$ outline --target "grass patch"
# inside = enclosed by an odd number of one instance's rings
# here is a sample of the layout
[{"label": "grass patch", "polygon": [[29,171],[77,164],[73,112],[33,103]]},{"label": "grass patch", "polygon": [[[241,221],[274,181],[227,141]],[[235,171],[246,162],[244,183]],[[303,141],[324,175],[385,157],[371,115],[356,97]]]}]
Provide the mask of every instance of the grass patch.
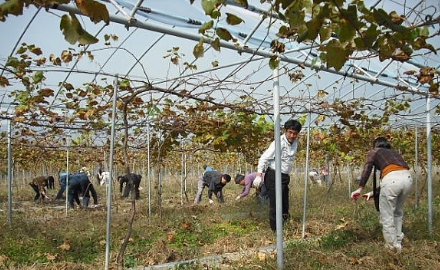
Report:
[{"label": "grass patch", "polygon": [[[267,207],[258,205],[252,194],[238,202],[234,199],[241,190],[236,184],[225,187],[226,204],[210,204],[206,202],[194,206],[191,201],[195,192],[188,191],[190,200],[182,205],[179,197],[165,192],[161,210],[155,204],[149,217],[147,195],[136,202],[136,217],[124,258],[125,268],[142,269],[146,266],[180,261],[173,269],[277,269],[277,255],[273,252],[258,255],[257,249],[276,246],[276,235],[269,228]],[[372,203],[363,201],[354,202],[348,198],[347,187],[340,183],[335,183],[328,197],[325,189],[315,189],[309,193],[305,224],[303,228],[303,186],[298,184],[290,189],[290,211],[292,218],[284,227],[283,238],[286,244],[284,251],[284,269],[419,269],[438,270],[440,236],[438,230],[429,233],[428,227],[426,198],[421,198],[419,207],[415,207],[411,197],[405,206],[404,231],[406,238],[402,255],[397,256],[383,253],[383,242],[379,216]],[[0,220],[5,220],[0,226],[0,269],[40,269],[44,270],[61,269],[102,269],[105,258],[106,222],[107,208],[69,210],[59,209],[65,202],[51,202],[44,204],[37,204],[32,201],[33,196],[31,188],[23,188],[14,198],[14,209],[11,227],[7,222],[6,200],[1,202]],[[116,197],[113,203],[111,227],[111,264],[114,268],[121,243],[127,233],[131,204]],[[229,254],[244,251],[255,252],[232,261],[225,257],[221,262],[209,263],[200,261],[205,257]],[[439,208],[434,208],[434,228],[439,227]],[[72,247],[68,251],[59,248],[68,238]],[[98,194],[105,194],[105,187],[97,186]],[[105,198],[101,195],[99,202],[105,206]],[[305,238],[301,237],[305,227]]]}]

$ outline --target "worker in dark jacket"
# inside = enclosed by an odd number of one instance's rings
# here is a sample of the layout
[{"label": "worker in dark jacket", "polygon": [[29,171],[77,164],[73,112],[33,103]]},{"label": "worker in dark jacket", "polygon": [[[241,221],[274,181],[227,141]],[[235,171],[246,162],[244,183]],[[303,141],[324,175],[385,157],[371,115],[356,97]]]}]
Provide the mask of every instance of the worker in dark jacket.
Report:
[{"label": "worker in dark jacket", "polygon": [[96,207],[98,203],[98,200],[96,191],[88,176],[84,173],[79,173],[75,174],[69,175],[68,191],[68,200],[70,208],[74,208],[74,201],[76,201],[78,205],[82,205],[80,203],[79,196],[83,196],[83,207],[89,207],[90,195],[91,192],[94,202],[94,207]]},{"label": "worker in dark jacket", "polygon": [[[127,198],[132,191],[134,190],[135,194],[135,198],[137,201],[140,197],[140,193],[139,189],[142,176],[138,174],[132,173],[123,176],[119,176],[117,179],[120,184],[120,192],[122,196],[122,197]],[[125,183],[125,188],[123,193],[123,187]]]},{"label": "worker in dark jacket", "polygon": [[198,184],[198,191],[194,200],[194,204],[200,203],[203,191],[205,187],[208,187],[208,193],[209,203],[213,204],[212,196],[214,193],[220,202],[224,204],[224,198],[222,190],[225,185],[231,180],[231,176],[227,174],[223,174],[217,171],[206,171],[203,175],[199,177]]}]

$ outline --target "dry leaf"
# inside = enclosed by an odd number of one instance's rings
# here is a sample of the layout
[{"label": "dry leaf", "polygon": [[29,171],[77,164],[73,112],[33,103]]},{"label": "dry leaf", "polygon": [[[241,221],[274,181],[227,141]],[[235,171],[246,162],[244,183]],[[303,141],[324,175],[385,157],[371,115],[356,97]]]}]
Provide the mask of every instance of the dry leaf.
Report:
[{"label": "dry leaf", "polygon": [[267,255],[267,254],[262,252],[258,252],[257,256],[259,261],[266,261]]},{"label": "dry leaf", "polygon": [[341,224],[337,226],[336,225],[336,230],[342,229],[346,227],[348,224],[348,222],[343,223],[345,224]]},{"label": "dry leaf", "polygon": [[1,256],[0,254],[0,266],[4,266],[6,261],[10,258],[8,257],[7,256],[2,254]]},{"label": "dry leaf", "polygon": [[63,250],[65,251],[69,251],[71,249],[70,240],[68,239],[66,239],[63,244],[58,247],[58,248]]},{"label": "dry leaf", "polygon": [[176,232],[174,231],[172,231],[167,234],[167,238],[168,242],[172,242],[174,239],[176,235]]},{"label": "dry leaf", "polygon": [[46,257],[48,261],[53,261],[57,258],[58,254],[53,255],[49,253],[45,253]]}]

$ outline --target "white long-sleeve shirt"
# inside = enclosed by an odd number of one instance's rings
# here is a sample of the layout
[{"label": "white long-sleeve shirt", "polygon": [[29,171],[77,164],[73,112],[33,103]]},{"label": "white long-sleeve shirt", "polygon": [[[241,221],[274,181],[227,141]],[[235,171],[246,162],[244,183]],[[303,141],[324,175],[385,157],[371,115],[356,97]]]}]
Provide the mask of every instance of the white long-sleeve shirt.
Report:
[{"label": "white long-sleeve shirt", "polygon": [[[289,174],[292,168],[293,164],[297,151],[298,143],[297,139],[292,143],[289,142],[284,134],[280,136],[281,154],[281,173],[285,174]],[[258,164],[257,172],[264,173],[267,168],[275,169],[275,141],[273,141],[260,157]]]}]

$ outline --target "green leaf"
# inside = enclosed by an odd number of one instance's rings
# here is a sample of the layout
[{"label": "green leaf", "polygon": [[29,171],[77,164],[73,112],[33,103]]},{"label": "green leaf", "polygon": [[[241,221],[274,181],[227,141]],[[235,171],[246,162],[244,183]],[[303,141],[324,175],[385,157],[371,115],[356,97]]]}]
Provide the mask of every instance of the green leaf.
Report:
[{"label": "green leaf", "polygon": [[211,44],[211,45],[216,51],[220,51],[221,50],[220,39],[217,37]]},{"label": "green leaf", "polygon": [[272,55],[269,61],[269,67],[273,70],[279,66],[280,61],[278,56],[277,55],[273,55],[273,57]]},{"label": "green leaf", "polygon": [[216,29],[216,34],[222,39],[226,41],[229,41],[234,38],[232,36],[230,33],[227,29],[221,27]]},{"label": "green leaf", "polygon": [[43,81],[45,79],[43,71],[37,71],[32,77],[35,83],[39,83]]},{"label": "green leaf", "polygon": [[290,8],[286,10],[285,15],[285,16],[288,20],[288,22],[291,28],[297,28],[301,27],[304,23],[305,17],[305,11],[301,9]]},{"label": "green leaf", "polygon": [[342,68],[351,52],[347,49],[343,48],[342,44],[337,40],[331,40],[326,47],[327,55],[328,53],[327,62],[327,66],[328,68],[333,67],[337,70],[339,70]]},{"label": "green leaf", "polygon": [[8,59],[6,63],[6,66],[8,66],[12,67],[17,68],[20,63],[20,61],[15,57],[8,57]]},{"label": "green leaf", "polygon": [[84,30],[76,17],[73,13],[70,13],[70,17],[67,15],[63,15],[61,19],[60,26],[66,41],[73,45],[78,42],[80,45],[93,44],[98,42],[99,40]]},{"label": "green leaf", "polygon": [[330,38],[332,33],[332,28],[327,26],[323,26],[319,31],[319,36],[321,41],[324,41]]},{"label": "green leaf", "polygon": [[307,39],[308,35],[308,29],[305,29],[305,31],[299,33],[298,37],[297,38],[297,42],[300,43]]},{"label": "green leaf", "polygon": [[248,8],[248,1],[246,0],[235,0],[233,1],[240,5],[246,8]]},{"label": "green leaf", "polygon": [[198,44],[194,46],[193,50],[193,54],[196,58],[200,58],[204,56],[204,50],[203,43],[199,42]]},{"label": "green leaf", "polygon": [[211,29],[212,29],[213,25],[214,25],[214,21],[213,20],[209,20],[211,21],[206,22],[199,28],[198,32],[202,34],[205,34],[205,31]]},{"label": "green leaf", "polygon": [[374,10],[373,14],[376,21],[379,25],[382,25],[394,31],[394,32],[403,33],[407,32],[410,30],[409,29],[401,25],[399,25],[393,22],[390,14],[389,16],[383,9],[377,9],[379,10]]},{"label": "green leaf", "polygon": [[214,0],[202,0],[201,3],[202,7],[205,12],[205,14],[211,16],[211,15],[216,8],[216,1]]},{"label": "green leaf", "polygon": [[320,30],[324,21],[319,18],[314,18],[306,23],[307,27],[307,39],[311,40],[315,40],[317,37]]},{"label": "green leaf", "polygon": [[10,14],[18,16],[23,14],[24,1],[22,0],[8,0],[10,1],[6,1],[0,5],[0,21],[5,21],[7,16]]},{"label": "green leaf", "polygon": [[339,26],[340,26],[339,36],[339,40],[342,42],[349,41],[353,39],[356,34],[356,30],[355,26],[359,24],[357,16],[357,11],[355,6],[354,5],[350,5],[347,10],[345,10],[341,11],[341,16],[342,14],[343,18],[341,18]]},{"label": "green leaf", "polygon": [[235,15],[230,13],[226,13],[227,16],[226,21],[228,24],[233,25],[237,25],[243,22],[244,22],[241,18]]}]

